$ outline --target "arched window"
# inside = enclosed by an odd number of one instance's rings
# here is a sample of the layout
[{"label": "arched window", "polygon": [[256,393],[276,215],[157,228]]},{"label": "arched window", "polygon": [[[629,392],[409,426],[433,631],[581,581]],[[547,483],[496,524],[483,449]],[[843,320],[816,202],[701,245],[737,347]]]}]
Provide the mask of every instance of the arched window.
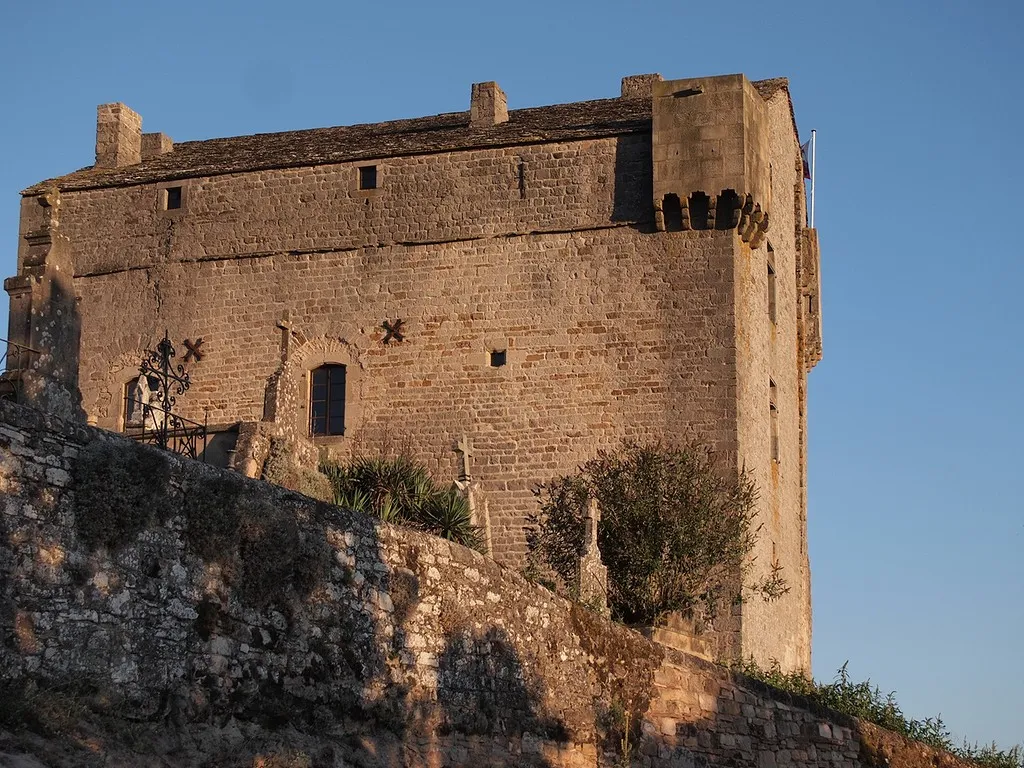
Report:
[{"label": "arched window", "polygon": [[151,409],[160,407],[158,388],[160,383],[155,377],[145,376],[139,376],[134,378],[125,384],[123,396],[122,423],[124,428],[133,427],[150,426],[154,424],[155,415]]},{"label": "arched window", "polygon": [[346,365],[328,364],[312,370],[312,382],[310,392],[310,433],[314,436],[343,435],[345,430],[346,372]]}]

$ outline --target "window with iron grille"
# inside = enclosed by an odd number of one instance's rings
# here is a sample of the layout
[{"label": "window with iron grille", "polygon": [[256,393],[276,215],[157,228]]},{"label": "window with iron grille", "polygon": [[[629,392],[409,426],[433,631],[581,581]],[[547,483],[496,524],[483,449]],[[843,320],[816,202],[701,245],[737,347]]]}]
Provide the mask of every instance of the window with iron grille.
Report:
[{"label": "window with iron grille", "polygon": [[363,166],[358,168],[359,176],[359,190],[372,190],[377,188],[377,168],[374,164],[370,166]]},{"label": "window with iron grille", "polygon": [[310,433],[315,436],[343,435],[345,430],[346,365],[324,365],[312,371],[312,384],[310,392]]}]

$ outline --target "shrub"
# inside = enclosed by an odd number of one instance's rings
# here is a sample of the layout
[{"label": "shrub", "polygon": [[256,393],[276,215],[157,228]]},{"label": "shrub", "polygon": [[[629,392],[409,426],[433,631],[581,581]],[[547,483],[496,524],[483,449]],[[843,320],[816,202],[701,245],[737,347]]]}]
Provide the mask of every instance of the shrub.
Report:
[{"label": "shrub", "polygon": [[479,550],[483,544],[479,528],[473,524],[468,502],[454,485],[447,488],[438,487],[424,467],[405,456],[394,458],[359,458],[344,466],[326,462],[321,463],[320,470],[329,480],[334,492],[334,502],[340,506],[377,517],[385,522],[410,526]]},{"label": "shrub", "polygon": [[[602,452],[573,475],[559,478],[539,490],[540,511],[532,517],[528,538],[532,568],[550,568],[571,592],[584,548],[585,515],[589,498],[596,498],[602,512],[597,535],[602,558],[608,569],[608,598],[613,618],[632,624],[660,624],[670,612],[699,610],[712,618],[724,602],[737,600],[759,529],[753,519],[758,490],[746,473],[724,473],[717,468],[711,452],[699,446],[627,443],[613,453]],[[747,587],[767,599],[777,597],[789,590],[775,564],[768,580]]]},{"label": "shrub", "polygon": [[985,746],[971,745],[965,741],[962,746],[955,746],[941,716],[919,720],[906,718],[895,699],[895,692],[883,694],[880,688],[869,681],[853,682],[847,671],[848,662],[842,666],[831,683],[819,683],[799,672],[784,673],[776,660],[765,669],[751,659],[731,665],[733,670],[783,691],[800,695],[823,707],[876,724],[889,730],[938,749],[946,750],[964,759],[973,761],[988,768],[1024,768],[1024,746],[1015,746],[1008,750],[999,749],[995,744]]}]

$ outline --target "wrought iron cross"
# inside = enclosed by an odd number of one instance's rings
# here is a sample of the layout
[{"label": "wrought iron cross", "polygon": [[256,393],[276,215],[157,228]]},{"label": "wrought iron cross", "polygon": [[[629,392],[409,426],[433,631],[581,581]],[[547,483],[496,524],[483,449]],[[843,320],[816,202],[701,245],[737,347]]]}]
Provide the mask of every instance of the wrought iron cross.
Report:
[{"label": "wrought iron cross", "polygon": [[189,375],[181,364],[174,365],[171,361],[177,355],[165,331],[165,335],[158,345],[155,351],[148,351],[140,367],[140,374],[150,380],[154,379],[159,383],[156,390],[163,413],[159,420],[158,443],[162,448],[167,448],[169,418],[176,402],[176,396],[185,394],[190,385]]},{"label": "wrought iron cross", "polygon": [[382,323],[382,327],[385,332],[383,343],[387,344],[394,340],[401,343],[404,339],[404,331],[403,333],[404,321],[398,317],[395,321],[391,322],[385,319]]},{"label": "wrought iron cross", "polygon": [[201,361],[203,359],[204,353],[200,351],[204,341],[203,337],[198,337],[194,343],[188,339],[184,339],[184,344],[187,350],[183,359],[185,363],[193,359],[197,362]]}]

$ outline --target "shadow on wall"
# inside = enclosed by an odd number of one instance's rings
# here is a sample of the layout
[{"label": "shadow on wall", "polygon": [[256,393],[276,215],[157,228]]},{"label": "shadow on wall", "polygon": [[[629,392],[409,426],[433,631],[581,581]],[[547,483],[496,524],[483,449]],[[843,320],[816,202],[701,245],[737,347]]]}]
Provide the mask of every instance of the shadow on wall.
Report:
[{"label": "shadow on wall", "polygon": [[518,653],[503,630],[492,627],[484,631],[459,630],[448,636],[444,652],[439,661],[437,696],[442,713],[441,733],[455,732],[468,735],[511,737],[522,739],[524,753],[528,753],[531,746],[537,747],[537,751],[522,757],[524,765],[550,766],[540,751],[539,739],[564,743],[568,741],[568,734],[563,723],[538,713],[544,695],[543,686],[538,680],[530,678],[521,661]]},{"label": "shadow on wall", "polygon": [[80,315],[70,276],[46,269],[38,283],[29,278],[21,294],[15,289],[11,290],[11,326],[8,331],[12,344],[7,351],[7,368],[2,377],[13,392],[14,401],[54,415],[68,421],[84,422],[85,416],[81,406],[81,394],[78,386],[80,337]]},{"label": "shadow on wall", "polygon": [[[868,764],[890,755],[892,765],[957,765],[915,745],[729,673],[724,668],[675,652],[657,650],[635,635],[577,606],[568,606],[468,550],[420,534],[381,526],[377,521],[85,427],[69,427],[65,442],[36,440],[46,416],[1,402],[0,485],[7,498],[0,511],[1,728],[12,728],[10,701],[27,701],[9,684],[30,678],[36,686],[21,723],[79,750],[85,738],[115,764],[140,764],[140,754],[171,766],[535,766],[564,768],[613,763],[631,754],[654,768],[717,764]],[[539,607],[547,614],[519,627],[517,612]],[[76,680],[82,692],[73,702],[66,688]],[[622,713],[604,713],[618,695]]]},{"label": "shadow on wall", "polygon": [[627,222],[639,225],[649,225],[653,220],[653,174],[651,164],[651,137],[647,135],[629,135],[620,137],[616,141],[612,222]]}]

